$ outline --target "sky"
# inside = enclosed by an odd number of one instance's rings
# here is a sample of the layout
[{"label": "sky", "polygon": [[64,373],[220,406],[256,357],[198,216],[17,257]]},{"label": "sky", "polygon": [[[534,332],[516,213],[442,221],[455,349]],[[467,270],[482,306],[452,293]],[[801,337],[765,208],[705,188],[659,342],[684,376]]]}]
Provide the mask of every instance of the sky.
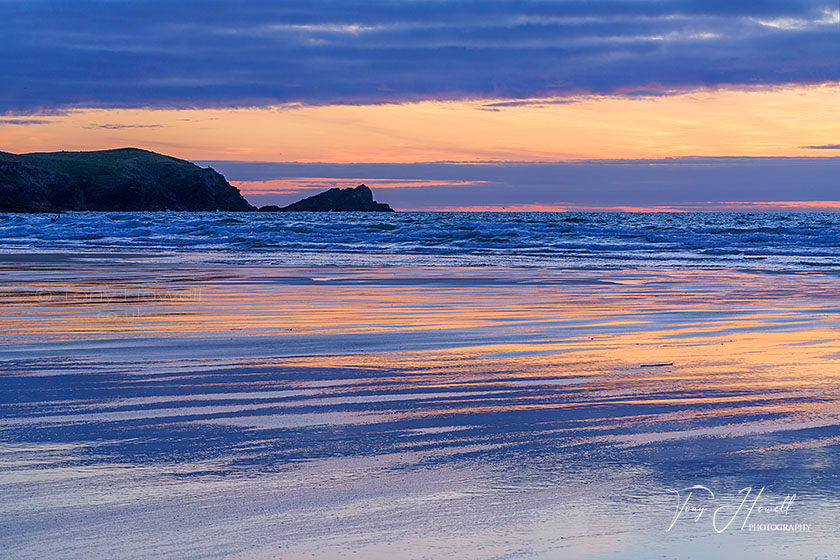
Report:
[{"label": "sky", "polygon": [[282,1],[0,0],[0,150],[17,153],[136,146],[211,165],[226,175],[254,204],[287,203],[327,187],[369,183],[378,198],[400,209],[539,210],[606,209],[671,210],[840,210],[840,203],[840,29],[840,1],[824,1],[461,1]]}]

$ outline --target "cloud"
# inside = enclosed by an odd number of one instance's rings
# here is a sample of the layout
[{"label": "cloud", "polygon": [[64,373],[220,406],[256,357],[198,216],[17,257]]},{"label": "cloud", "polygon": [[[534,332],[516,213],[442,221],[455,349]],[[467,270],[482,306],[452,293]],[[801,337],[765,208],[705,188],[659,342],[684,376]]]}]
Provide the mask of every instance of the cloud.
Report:
[{"label": "cloud", "polygon": [[547,100],[523,100],[511,101],[488,103],[481,106],[480,109],[493,109],[515,107],[540,107],[548,105],[567,104],[575,103],[576,99],[549,99]]},{"label": "cloud", "polygon": [[[808,207],[808,201],[824,201],[812,208],[834,208],[825,202],[837,197],[837,178],[840,174],[840,157],[766,157],[762,158],[686,157],[680,158],[633,160],[599,160],[537,163],[517,162],[486,163],[382,163],[360,164],[211,161],[198,162],[213,167],[233,182],[248,187],[250,202],[258,204],[290,203],[311,193],[311,187],[348,187],[364,182],[374,187],[387,187],[387,202],[398,208],[428,209],[476,207],[630,208],[665,207],[676,209],[705,208],[752,209],[785,209],[800,201],[799,207]],[[272,186],[284,192],[270,192]]]},{"label": "cloud", "polygon": [[840,9],[822,8],[822,16],[811,19],[792,17],[786,17],[770,19],[762,19],[758,18],[753,21],[761,25],[782,30],[799,30],[826,24],[835,24],[840,23]]},{"label": "cloud", "polygon": [[27,118],[8,118],[6,119],[0,119],[0,125],[6,124],[11,125],[23,125],[46,124],[52,122],[48,120],[43,119]]},{"label": "cloud", "polygon": [[501,98],[516,99],[566,97],[590,93],[661,92],[719,85],[809,83],[840,80],[839,50],[834,8],[826,1],[733,1],[669,0],[642,2],[607,0],[557,2],[546,0],[431,0],[423,3],[376,0],[249,1],[77,0],[5,0],[0,3],[0,76],[0,113],[31,112],[79,107],[228,107],[277,104],[392,103],[424,99]]},{"label": "cloud", "polygon": [[602,205],[568,203],[560,204],[481,205],[423,208],[422,211],[461,211],[484,212],[583,212],[587,211],[606,212],[722,212],[755,213],[779,212],[783,213],[800,212],[840,212],[840,201],[772,201],[751,203],[747,202],[707,201],[703,202],[666,205],[653,205],[635,206],[600,204]]},{"label": "cloud", "polygon": [[156,128],[160,128],[164,126],[160,124],[117,124],[109,123],[107,124],[94,124],[83,127],[89,129],[101,129],[112,130],[133,129]]},{"label": "cloud", "polygon": [[806,149],[830,150],[839,149],[840,149],[840,144],[830,144],[826,145],[819,145],[805,146]]}]

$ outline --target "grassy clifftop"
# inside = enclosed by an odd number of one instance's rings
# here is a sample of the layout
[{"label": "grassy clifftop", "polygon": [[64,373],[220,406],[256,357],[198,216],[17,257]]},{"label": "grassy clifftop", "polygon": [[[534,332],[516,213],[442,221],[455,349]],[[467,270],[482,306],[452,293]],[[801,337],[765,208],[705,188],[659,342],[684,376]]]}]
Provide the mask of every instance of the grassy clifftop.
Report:
[{"label": "grassy clifftop", "polygon": [[17,155],[0,151],[0,212],[54,212],[74,210],[111,211],[145,211],[168,210],[199,211],[223,210],[228,211],[249,211],[254,209],[223,176],[210,168],[201,168],[187,161],[136,148],[125,148],[104,151],[37,153]]}]

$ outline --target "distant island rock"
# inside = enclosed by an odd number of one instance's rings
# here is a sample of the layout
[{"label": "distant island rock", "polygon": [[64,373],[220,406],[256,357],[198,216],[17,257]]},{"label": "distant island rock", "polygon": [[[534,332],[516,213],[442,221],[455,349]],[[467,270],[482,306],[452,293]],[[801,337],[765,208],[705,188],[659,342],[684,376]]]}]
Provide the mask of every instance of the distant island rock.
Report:
[{"label": "distant island rock", "polygon": [[136,148],[123,148],[103,151],[36,153],[18,155],[0,152],[0,212],[126,211],[160,211],[164,210],[185,211],[250,211],[255,210],[234,186],[229,184],[223,176],[211,168],[201,168],[187,161]]},{"label": "distant island rock", "polygon": [[316,212],[327,212],[331,211],[342,212],[395,212],[388,204],[375,202],[371,190],[368,186],[361,184],[354,188],[333,188],[313,196],[306,198],[287,206],[281,208],[274,205],[260,207],[259,211],[270,212],[291,212],[295,211]]}]

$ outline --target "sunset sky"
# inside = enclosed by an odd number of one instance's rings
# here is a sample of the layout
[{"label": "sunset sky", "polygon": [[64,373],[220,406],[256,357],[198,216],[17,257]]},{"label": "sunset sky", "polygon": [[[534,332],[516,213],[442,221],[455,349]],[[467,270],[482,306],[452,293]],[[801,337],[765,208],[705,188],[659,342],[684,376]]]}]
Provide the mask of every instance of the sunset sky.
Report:
[{"label": "sunset sky", "polygon": [[840,2],[724,1],[415,1],[203,2],[0,0],[0,150],[17,153],[136,146],[211,165],[222,172],[256,204],[289,202],[326,187],[369,183],[381,199],[400,209],[726,209],[745,210],[840,209]]}]

